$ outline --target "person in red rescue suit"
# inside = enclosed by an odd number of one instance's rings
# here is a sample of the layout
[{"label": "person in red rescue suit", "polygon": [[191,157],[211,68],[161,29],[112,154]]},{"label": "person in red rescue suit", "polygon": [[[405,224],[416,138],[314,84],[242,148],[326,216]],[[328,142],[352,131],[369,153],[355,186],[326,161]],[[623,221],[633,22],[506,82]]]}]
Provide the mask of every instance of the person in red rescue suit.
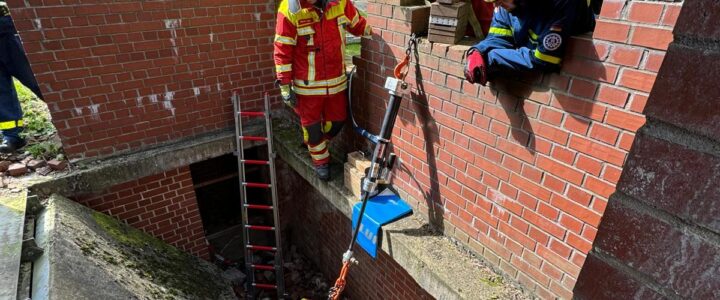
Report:
[{"label": "person in red rescue suit", "polygon": [[322,180],[329,180],[329,140],[340,132],[347,115],[347,81],[344,57],[346,31],[356,36],[371,36],[372,30],[350,0],[283,0],[278,8],[276,31],[274,42],[274,57],[277,79],[283,100],[300,116],[304,142],[307,146],[318,176]]},{"label": "person in red rescue suit", "polygon": [[591,30],[595,27],[594,6],[598,0],[484,0],[496,6],[488,36],[468,51],[465,69],[465,77],[470,82],[485,85],[488,80],[500,74],[506,73],[535,71],[548,72],[559,70],[566,43],[569,36],[583,33]]}]

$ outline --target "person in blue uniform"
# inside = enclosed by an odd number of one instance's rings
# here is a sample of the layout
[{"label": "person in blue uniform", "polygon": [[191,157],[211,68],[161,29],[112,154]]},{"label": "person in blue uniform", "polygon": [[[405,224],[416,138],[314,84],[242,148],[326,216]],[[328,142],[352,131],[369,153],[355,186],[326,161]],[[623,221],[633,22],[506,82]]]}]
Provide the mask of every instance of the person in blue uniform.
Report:
[{"label": "person in blue uniform", "polygon": [[27,87],[40,98],[43,99],[39,86],[31,69],[9,11],[8,7],[5,2],[0,1],[0,130],[2,133],[2,143],[0,143],[0,153],[11,153],[25,146],[26,142],[20,135],[23,129],[23,114],[18,97],[17,92],[14,87],[13,77],[17,78],[21,83]]},{"label": "person in blue uniform", "polygon": [[595,24],[595,20],[593,10],[590,6],[590,0],[484,0],[494,4],[495,9],[490,29],[488,35],[485,39],[469,49],[465,67],[465,77],[470,82],[485,85],[488,80],[501,73],[535,71],[550,72],[559,70],[567,40],[569,36],[583,33],[592,30]]}]

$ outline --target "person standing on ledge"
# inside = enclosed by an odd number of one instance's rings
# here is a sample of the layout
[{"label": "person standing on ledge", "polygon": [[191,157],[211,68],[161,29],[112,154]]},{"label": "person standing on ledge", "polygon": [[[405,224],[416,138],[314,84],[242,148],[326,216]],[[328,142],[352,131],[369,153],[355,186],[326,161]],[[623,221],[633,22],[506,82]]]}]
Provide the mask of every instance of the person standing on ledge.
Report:
[{"label": "person standing on ledge", "polygon": [[494,4],[495,9],[488,37],[468,50],[465,68],[465,77],[470,82],[485,85],[488,80],[501,73],[524,71],[531,71],[550,72],[559,70],[568,37],[574,35],[584,33],[593,29],[595,24],[595,17],[590,2],[598,0],[484,0]]},{"label": "person standing on ledge", "polygon": [[303,133],[303,140],[309,151],[318,177],[322,180],[329,180],[330,176],[329,160],[330,156],[328,148],[329,140],[340,132],[346,118],[347,100],[347,80],[344,59],[345,39],[346,31],[356,36],[371,36],[372,28],[361,15],[350,0],[282,0],[278,10],[274,46],[274,54],[275,70],[283,101],[299,115]]},{"label": "person standing on ledge", "polygon": [[26,145],[25,141],[20,135],[23,129],[23,114],[18,97],[17,92],[14,86],[13,77],[17,78],[21,83],[27,87],[41,99],[44,99],[31,69],[18,34],[16,30],[7,5],[5,2],[0,2],[0,130],[2,133],[2,143],[0,143],[0,153],[12,153]]}]

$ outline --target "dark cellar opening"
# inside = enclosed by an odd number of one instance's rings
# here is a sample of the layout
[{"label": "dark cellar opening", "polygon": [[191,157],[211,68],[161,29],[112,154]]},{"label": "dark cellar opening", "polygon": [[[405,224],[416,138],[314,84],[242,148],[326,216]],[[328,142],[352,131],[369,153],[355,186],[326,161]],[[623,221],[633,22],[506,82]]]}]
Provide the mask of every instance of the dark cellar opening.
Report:
[{"label": "dark cellar opening", "polygon": [[[217,254],[225,260],[233,262],[242,266],[244,262],[242,217],[242,211],[237,157],[233,154],[225,155],[190,165],[191,174],[204,229],[212,254]],[[245,169],[246,182],[268,182],[268,168],[264,166],[248,165]],[[270,204],[271,198],[270,192],[264,189],[247,188],[247,197],[250,204]],[[267,149],[265,145],[244,150],[246,159],[267,160]],[[250,223],[256,225],[272,225],[272,212],[253,212]],[[270,245],[274,244],[274,237],[266,232],[253,232],[252,241]]]}]

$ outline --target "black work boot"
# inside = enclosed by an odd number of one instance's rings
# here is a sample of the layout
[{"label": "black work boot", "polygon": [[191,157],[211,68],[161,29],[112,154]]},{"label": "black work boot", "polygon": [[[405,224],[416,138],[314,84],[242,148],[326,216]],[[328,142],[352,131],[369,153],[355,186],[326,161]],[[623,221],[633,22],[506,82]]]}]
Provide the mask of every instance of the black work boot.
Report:
[{"label": "black work boot", "polygon": [[5,137],[0,145],[0,153],[4,153],[6,154],[13,153],[18,150],[25,146],[26,144],[25,140]]},{"label": "black work boot", "polygon": [[317,175],[320,180],[327,181],[330,179],[330,165],[328,164],[322,164],[324,165],[319,165],[315,166],[315,170]]}]

